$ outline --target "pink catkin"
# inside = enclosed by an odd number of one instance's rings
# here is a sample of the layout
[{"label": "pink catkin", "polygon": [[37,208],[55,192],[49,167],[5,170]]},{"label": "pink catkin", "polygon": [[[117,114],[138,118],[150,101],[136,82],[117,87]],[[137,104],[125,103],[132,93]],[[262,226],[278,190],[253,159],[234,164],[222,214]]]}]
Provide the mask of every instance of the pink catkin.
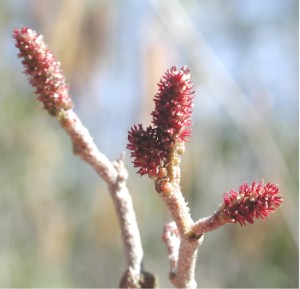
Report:
[{"label": "pink catkin", "polygon": [[145,131],[141,124],[137,126],[132,127],[128,134],[128,139],[129,143],[127,146],[128,149],[131,150],[131,157],[134,158],[133,162],[134,166],[139,168],[138,174],[142,175],[147,174],[153,171],[157,171],[163,157],[163,151],[159,148],[158,144],[157,135],[157,130],[149,126]]},{"label": "pink catkin", "polygon": [[167,71],[165,75],[158,84],[159,92],[154,96],[155,108],[152,114],[153,118],[152,122],[158,129],[160,135],[165,139],[172,142],[174,140],[181,142],[186,142],[191,133],[191,129],[188,129],[192,124],[191,118],[193,106],[193,92],[192,90],[193,86],[190,80],[191,77],[189,69],[185,66],[179,70],[174,66]]},{"label": "pink catkin", "polygon": [[140,124],[131,128],[128,135],[128,139],[129,143],[126,147],[131,151],[131,155],[135,167],[139,168],[138,173],[142,175],[147,174],[155,175],[163,167],[169,162],[169,157],[175,147],[175,143],[182,142],[186,142],[191,134],[191,130],[189,128],[192,124],[191,118],[193,105],[193,95],[190,71],[187,67],[183,67],[179,70],[173,65],[165,74],[158,84],[158,93],[154,96],[155,108],[152,114],[152,118],[153,127],[149,126],[146,130]]},{"label": "pink catkin", "polygon": [[280,206],[283,201],[282,197],[278,195],[279,193],[279,187],[276,185],[269,182],[265,185],[263,181],[257,181],[259,182],[254,182],[250,185],[246,183],[240,186],[239,192],[232,190],[228,193],[225,193],[223,198],[224,200],[221,211],[235,222],[237,222],[241,225],[246,225],[246,221],[251,224],[254,223],[254,219],[264,219],[278,207]]},{"label": "pink catkin", "polygon": [[45,108],[52,115],[56,115],[60,112],[65,110],[72,109],[73,105],[69,92],[69,87],[66,83],[64,75],[59,63],[52,52],[44,42],[42,35],[39,35],[31,29],[23,26],[22,28],[13,30],[13,36],[16,42],[15,45],[20,51],[18,56],[23,59],[22,63],[25,68],[25,72],[28,76],[30,84],[36,89],[35,91],[38,96],[38,100],[42,102]]}]

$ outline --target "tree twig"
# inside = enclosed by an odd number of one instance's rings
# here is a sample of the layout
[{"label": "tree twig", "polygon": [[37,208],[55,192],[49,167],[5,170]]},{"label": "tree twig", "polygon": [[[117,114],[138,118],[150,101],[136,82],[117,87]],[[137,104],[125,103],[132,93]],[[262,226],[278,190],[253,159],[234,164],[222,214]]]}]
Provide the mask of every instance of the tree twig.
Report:
[{"label": "tree twig", "polygon": [[74,153],[94,168],[97,173],[106,183],[113,199],[121,230],[126,260],[128,280],[133,280],[126,283],[133,288],[140,287],[144,281],[140,282],[140,278],[145,276],[141,274],[141,266],[143,253],[140,236],[132,203],[131,197],[126,186],[127,172],[121,159],[113,163],[103,154],[99,151],[92,138],[89,132],[82,124],[80,120],[73,110],[73,103],[69,92],[69,88],[59,62],[43,40],[42,35],[38,35],[35,31],[26,27],[22,27],[19,29],[14,29],[13,36],[16,41],[16,47],[20,50],[19,55],[23,60],[23,64],[30,83],[35,89],[38,96],[38,100],[43,103],[45,109],[59,120],[61,126],[70,137],[73,147]]},{"label": "tree twig", "polygon": [[74,153],[92,166],[100,177],[106,182],[112,197],[119,222],[126,257],[127,269],[132,275],[133,280],[137,280],[141,270],[141,266],[143,255],[143,251],[140,236],[134,211],[131,197],[126,186],[126,182],[128,174],[124,166],[123,159],[122,157],[113,163],[111,163],[107,157],[99,151],[94,143],[92,138],[88,131],[82,124],[80,120],[73,110],[69,110],[59,115],[59,120],[62,127],[70,137],[71,141],[72,141]]}]

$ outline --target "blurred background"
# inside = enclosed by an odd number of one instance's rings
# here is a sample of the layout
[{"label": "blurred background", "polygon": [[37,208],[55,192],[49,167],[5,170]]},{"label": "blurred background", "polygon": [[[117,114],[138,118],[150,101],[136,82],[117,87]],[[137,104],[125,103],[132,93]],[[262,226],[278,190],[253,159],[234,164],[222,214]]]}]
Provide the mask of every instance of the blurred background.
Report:
[{"label": "blurred background", "polygon": [[[120,233],[111,198],[104,183],[90,167],[72,154],[70,142],[55,119],[50,117],[41,107],[28,83],[11,36],[13,28],[23,25],[29,26],[41,34],[61,62],[71,89],[76,112],[89,130],[101,151],[114,161],[127,147],[127,130],[136,123],[150,124],[150,114],[154,106],[152,100],[157,88],[157,83],[166,70],[173,65],[180,67],[186,64],[191,70],[196,93],[193,120],[193,139],[187,144],[182,166],[182,188],[194,219],[211,215],[221,202],[223,193],[242,184],[263,178],[279,185],[285,202],[266,222],[260,221],[248,226],[228,225],[206,235],[198,256],[196,276],[199,287],[249,287],[298,287],[298,71],[298,1],[294,0],[197,0],[180,1],[176,0],[115,1],[85,0],[0,0],[0,7],[0,136],[0,287],[117,287],[125,265]],[[132,165],[127,150],[126,165],[130,174],[128,185],[133,198],[144,248],[144,266],[147,271],[157,274],[161,287],[169,287],[167,253],[161,238],[163,225],[171,219],[149,178],[138,176]]]}]

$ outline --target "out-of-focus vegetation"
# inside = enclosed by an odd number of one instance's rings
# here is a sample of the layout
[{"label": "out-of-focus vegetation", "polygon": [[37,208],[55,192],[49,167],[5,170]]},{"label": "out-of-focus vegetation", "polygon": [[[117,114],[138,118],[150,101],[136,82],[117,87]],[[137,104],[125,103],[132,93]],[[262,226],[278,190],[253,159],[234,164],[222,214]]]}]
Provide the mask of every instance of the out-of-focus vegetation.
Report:
[{"label": "out-of-focus vegetation", "polygon": [[[0,287],[117,287],[125,265],[118,225],[109,194],[103,182],[90,167],[72,155],[70,142],[56,121],[47,114],[36,101],[32,88],[27,84],[11,35],[13,29],[23,24],[31,27],[41,34],[60,60],[67,77],[76,106],[75,110],[89,129],[100,149],[112,159],[116,159],[126,147],[128,128],[138,122],[149,124],[157,82],[167,68],[175,64],[179,66],[186,64],[191,68],[196,91],[192,142],[188,143],[182,166],[182,188],[195,219],[211,214],[222,200],[222,194],[244,182],[262,178],[279,184],[285,201],[281,208],[265,222],[259,221],[250,226],[229,225],[208,234],[199,252],[196,274],[198,287],[298,287],[298,0],[250,0],[153,1],[31,0],[1,0],[0,5],[0,58],[0,135]],[[128,185],[133,197],[145,252],[145,270],[159,274],[161,287],[169,286],[167,253],[161,239],[162,227],[170,218],[149,179],[137,175],[127,155],[126,164],[130,174]]]}]

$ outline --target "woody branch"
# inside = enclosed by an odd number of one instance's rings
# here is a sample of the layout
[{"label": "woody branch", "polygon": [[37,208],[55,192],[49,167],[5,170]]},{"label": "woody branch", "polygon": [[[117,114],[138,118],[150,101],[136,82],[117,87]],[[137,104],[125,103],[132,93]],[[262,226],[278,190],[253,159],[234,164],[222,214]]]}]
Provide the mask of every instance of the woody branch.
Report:
[{"label": "woody branch", "polygon": [[141,266],[143,255],[142,247],[131,197],[126,186],[127,172],[124,166],[122,158],[113,163],[103,154],[99,151],[92,138],[88,130],[83,125],[78,117],[73,110],[73,104],[63,72],[58,61],[43,40],[43,36],[26,27],[14,30],[13,34],[16,46],[19,50],[19,56],[22,60],[29,82],[36,90],[37,98],[43,105],[50,115],[55,116],[58,120],[61,126],[69,136],[73,145],[73,150],[76,155],[92,166],[97,173],[106,183],[113,199],[121,230],[126,258],[127,272],[128,278],[125,280],[129,286],[136,288],[141,286],[140,282]]},{"label": "woody branch", "polygon": [[159,91],[154,98],[155,106],[152,122],[153,126],[148,126],[145,130],[141,124],[132,127],[128,136],[129,143],[127,147],[131,150],[131,155],[135,167],[139,168],[138,173],[142,175],[147,175],[154,180],[156,190],[169,210],[174,222],[165,226],[163,240],[166,244],[169,255],[170,267],[170,280],[175,286],[185,288],[196,288],[197,286],[194,275],[196,259],[198,247],[202,244],[204,233],[208,232],[228,223],[239,223],[243,225],[254,222],[254,218],[265,218],[282,202],[282,198],[278,195],[279,190],[276,185],[269,183],[265,185],[263,181],[255,182],[251,186],[246,183],[240,187],[239,192],[232,190],[224,195],[224,199],[218,210],[213,215],[194,222],[190,215],[189,210],[180,188],[180,161],[185,149],[185,144],[191,134],[190,128],[193,103],[193,95],[190,71],[187,67],[183,67],[179,70],[174,66],[166,73],[158,84]]}]

